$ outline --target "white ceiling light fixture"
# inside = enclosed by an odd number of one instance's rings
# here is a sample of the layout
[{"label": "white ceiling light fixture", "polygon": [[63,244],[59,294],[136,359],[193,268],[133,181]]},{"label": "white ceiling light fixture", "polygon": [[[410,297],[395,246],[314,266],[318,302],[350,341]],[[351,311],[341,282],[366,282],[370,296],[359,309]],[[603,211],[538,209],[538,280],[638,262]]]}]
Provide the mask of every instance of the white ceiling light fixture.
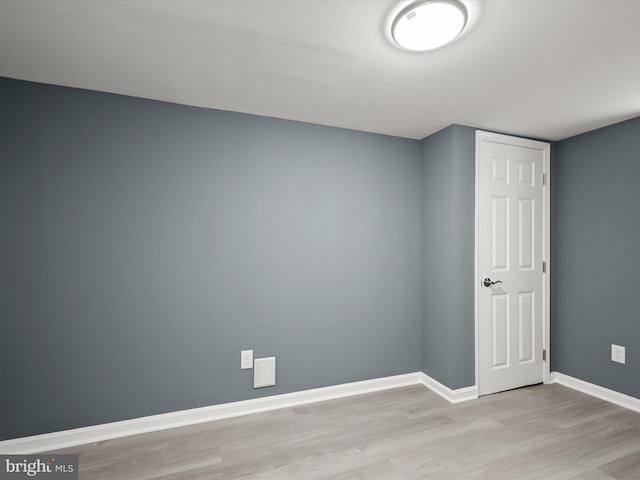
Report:
[{"label": "white ceiling light fixture", "polygon": [[391,26],[391,38],[402,48],[413,51],[429,51],[443,46],[454,40],[462,31],[466,25],[468,16],[466,7],[460,2],[456,0],[429,0],[412,3],[401,11],[395,18]]}]

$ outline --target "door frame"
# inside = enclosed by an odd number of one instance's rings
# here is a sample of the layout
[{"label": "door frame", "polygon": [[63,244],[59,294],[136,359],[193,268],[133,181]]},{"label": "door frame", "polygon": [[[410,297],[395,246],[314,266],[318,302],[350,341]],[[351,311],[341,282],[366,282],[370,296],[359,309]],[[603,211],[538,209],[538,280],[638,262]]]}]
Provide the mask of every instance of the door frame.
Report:
[{"label": "door frame", "polygon": [[480,326],[481,304],[481,279],[482,275],[480,253],[480,227],[479,223],[480,213],[480,149],[483,141],[488,141],[527,148],[537,149],[543,151],[543,172],[545,176],[545,181],[543,185],[543,214],[542,226],[543,230],[542,261],[546,262],[546,271],[543,275],[542,320],[542,348],[546,350],[546,359],[543,363],[542,379],[545,384],[549,382],[551,353],[550,348],[550,279],[551,275],[550,246],[550,143],[479,130],[476,130],[475,139],[475,244],[474,257],[475,261],[474,276],[474,310],[475,332],[475,372],[476,388],[479,396],[482,389],[482,382],[480,364]]}]

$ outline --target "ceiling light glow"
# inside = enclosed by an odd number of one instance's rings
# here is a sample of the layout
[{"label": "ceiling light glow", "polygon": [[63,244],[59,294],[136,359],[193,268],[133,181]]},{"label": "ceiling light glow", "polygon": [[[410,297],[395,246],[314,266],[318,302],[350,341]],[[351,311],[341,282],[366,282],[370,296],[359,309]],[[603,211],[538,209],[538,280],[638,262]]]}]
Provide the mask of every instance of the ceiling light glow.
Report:
[{"label": "ceiling light glow", "polygon": [[391,26],[391,35],[395,42],[403,48],[414,51],[428,51],[442,46],[452,41],[461,33],[467,23],[467,10],[463,4],[455,0],[431,0],[411,4],[397,15]]}]

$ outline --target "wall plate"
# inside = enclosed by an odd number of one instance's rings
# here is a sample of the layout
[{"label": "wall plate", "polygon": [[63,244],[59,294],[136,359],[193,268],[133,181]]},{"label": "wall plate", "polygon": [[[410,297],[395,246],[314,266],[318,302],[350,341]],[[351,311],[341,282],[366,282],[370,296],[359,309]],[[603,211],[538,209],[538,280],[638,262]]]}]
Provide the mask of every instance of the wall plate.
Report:
[{"label": "wall plate", "polygon": [[626,358],[625,359],[626,356],[625,347],[613,344],[612,343],[611,350],[611,360],[618,363],[625,364]]},{"label": "wall plate", "polygon": [[245,350],[241,351],[241,369],[249,369],[253,368],[253,350]]}]

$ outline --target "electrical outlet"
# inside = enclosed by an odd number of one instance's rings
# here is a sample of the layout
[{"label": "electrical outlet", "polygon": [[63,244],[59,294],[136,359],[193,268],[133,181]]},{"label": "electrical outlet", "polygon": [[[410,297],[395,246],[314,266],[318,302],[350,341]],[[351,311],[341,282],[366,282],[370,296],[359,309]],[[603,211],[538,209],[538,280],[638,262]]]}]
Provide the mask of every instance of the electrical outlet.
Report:
[{"label": "electrical outlet", "polygon": [[245,351],[241,351],[241,369],[249,369],[253,368],[253,350],[243,350]]},{"label": "electrical outlet", "polygon": [[612,343],[611,350],[611,360],[618,363],[625,364],[625,347],[613,344]]}]

